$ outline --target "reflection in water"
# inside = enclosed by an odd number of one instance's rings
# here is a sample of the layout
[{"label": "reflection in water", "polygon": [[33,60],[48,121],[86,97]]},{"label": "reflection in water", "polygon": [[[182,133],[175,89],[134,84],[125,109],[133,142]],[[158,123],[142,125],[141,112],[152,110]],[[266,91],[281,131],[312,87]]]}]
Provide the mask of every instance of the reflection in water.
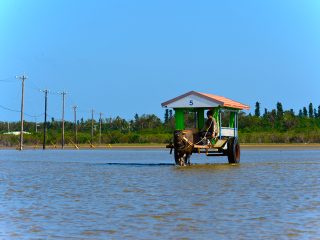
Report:
[{"label": "reflection in water", "polygon": [[236,164],[220,163],[202,164],[196,163],[198,164],[193,164],[189,166],[185,167],[177,167],[177,170],[184,171],[220,171],[218,172],[225,171],[231,171],[233,170],[241,167],[241,164]]},{"label": "reflection in water", "polygon": [[[317,239],[320,235],[320,151],[242,151],[242,164],[236,165],[225,164],[226,159],[207,159],[197,155],[192,156],[194,165],[187,167],[177,167],[172,164],[173,160],[167,151],[156,150],[140,151],[114,151],[24,151],[23,153],[14,151],[1,151],[0,164],[0,239],[145,239]],[[210,165],[202,162],[216,161]]]},{"label": "reflection in water", "polygon": [[172,166],[175,164],[171,163],[105,163],[103,164],[96,164],[99,165],[109,165],[126,166],[134,166],[132,167],[137,166]]}]

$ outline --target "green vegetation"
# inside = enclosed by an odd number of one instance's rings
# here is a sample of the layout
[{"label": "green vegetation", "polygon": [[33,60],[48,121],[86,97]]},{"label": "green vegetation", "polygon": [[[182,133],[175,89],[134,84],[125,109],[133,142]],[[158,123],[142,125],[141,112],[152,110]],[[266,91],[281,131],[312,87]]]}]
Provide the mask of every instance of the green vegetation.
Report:
[{"label": "green vegetation", "polygon": [[[239,129],[240,141],[243,143],[320,143],[320,106],[316,110],[311,102],[308,107],[303,107],[296,115],[292,109],[284,111],[281,102],[276,103],[276,108],[269,111],[266,108],[261,116],[260,105],[258,101],[255,105],[254,115],[248,114],[248,115],[243,112],[239,113]],[[175,126],[174,121],[173,111],[166,109],[163,122],[156,116],[152,114],[139,116],[136,114],[133,120],[128,121],[120,117],[112,118],[102,119],[101,130],[101,144],[134,143],[134,144],[149,143],[168,143],[172,139],[172,135]],[[25,122],[24,127],[25,131],[30,132],[30,135],[24,134],[24,144],[29,145],[41,145],[43,140],[43,123],[38,124],[38,132],[34,122]],[[53,119],[47,123],[47,145],[57,145],[61,143],[61,127],[62,123]],[[77,121],[78,136],[77,142],[81,144],[87,144],[91,143],[91,128],[92,124],[91,120],[85,120],[81,119]],[[8,130],[8,122],[0,122],[0,146],[18,146],[19,140],[19,136],[9,135],[4,135]],[[65,121],[65,143],[70,144],[75,143],[74,123]],[[99,128],[100,126],[99,122],[93,121],[94,127],[93,143],[98,144],[100,140]],[[20,122],[10,122],[10,131],[19,131],[20,127]],[[185,126],[192,126],[193,122],[194,116],[190,116],[186,120]],[[226,125],[228,121],[223,121]]]},{"label": "green vegetation", "polygon": [[276,105],[276,109],[269,111],[265,108],[263,116],[260,116],[260,104],[257,102],[254,116],[241,113],[239,117],[239,129],[240,141],[246,143],[320,143],[320,106],[318,107],[318,111],[312,107],[312,103],[309,104],[309,112],[305,106],[303,110],[299,110],[299,114],[295,115],[293,109],[284,111],[281,103],[279,101]]},{"label": "green vegetation", "polygon": [[[101,143],[104,144],[130,143],[134,143],[138,144],[143,143],[167,143],[171,140],[174,123],[173,117],[171,112],[166,123],[162,123],[158,117],[154,115],[145,115],[139,116],[136,114],[133,120],[128,121],[120,117],[112,118],[102,119],[101,130]],[[36,123],[32,122],[24,122],[24,130],[31,133],[30,135],[24,133],[24,144],[34,145],[38,145],[42,144],[43,138],[43,123],[38,124],[38,131],[36,134]],[[92,124],[91,119],[87,120],[81,119],[77,123],[77,143],[82,144],[91,144],[91,130]],[[47,124],[47,145],[56,145],[61,144],[61,121],[56,121],[52,118]],[[10,147],[19,145],[19,136],[9,135],[2,134],[8,131],[8,122],[0,122],[0,146],[5,146]],[[72,144],[75,142],[74,122],[65,121],[65,143]],[[100,128],[100,123],[96,121],[93,122],[94,129],[93,140],[93,144],[98,144],[100,141],[100,136],[99,132]],[[19,131],[20,127],[20,122],[9,122],[10,131]]]}]

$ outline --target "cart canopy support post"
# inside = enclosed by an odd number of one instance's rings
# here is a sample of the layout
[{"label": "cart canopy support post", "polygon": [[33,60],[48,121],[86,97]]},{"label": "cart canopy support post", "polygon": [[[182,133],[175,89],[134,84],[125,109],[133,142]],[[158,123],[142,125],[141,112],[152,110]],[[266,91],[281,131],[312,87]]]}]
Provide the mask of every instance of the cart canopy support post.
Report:
[{"label": "cart canopy support post", "polygon": [[213,118],[215,119],[218,124],[219,121],[219,113],[220,111],[219,110],[221,109],[217,108],[213,108],[212,110],[213,114]]},{"label": "cart canopy support post", "polygon": [[204,125],[204,109],[199,109],[195,110],[197,111],[197,118],[198,128],[199,130],[203,129]]},{"label": "cart canopy support post", "polygon": [[182,108],[176,108],[174,109],[175,111],[175,126],[176,130],[184,130],[184,109]]},{"label": "cart canopy support post", "polygon": [[231,113],[230,111],[230,115],[229,126],[230,128],[234,128],[235,126],[235,121],[236,117],[235,119],[236,113],[232,111]]}]

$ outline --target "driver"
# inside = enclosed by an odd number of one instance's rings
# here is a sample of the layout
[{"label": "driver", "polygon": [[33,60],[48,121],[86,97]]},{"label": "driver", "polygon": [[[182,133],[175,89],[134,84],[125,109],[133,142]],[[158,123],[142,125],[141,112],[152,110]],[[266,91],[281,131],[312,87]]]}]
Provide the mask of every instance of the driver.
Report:
[{"label": "driver", "polygon": [[214,138],[216,134],[215,135],[216,122],[214,118],[213,119],[213,114],[211,110],[210,109],[207,113],[207,120],[205,124],[205,125],[201,131],[201,137],[204,138],[210,138],[208,139]]}]

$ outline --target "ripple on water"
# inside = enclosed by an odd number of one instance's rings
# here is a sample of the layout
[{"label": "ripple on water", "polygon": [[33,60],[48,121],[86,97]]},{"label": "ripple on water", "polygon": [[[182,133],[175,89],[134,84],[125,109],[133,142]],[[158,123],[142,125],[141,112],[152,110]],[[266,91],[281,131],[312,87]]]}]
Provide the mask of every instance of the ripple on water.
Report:
[{"label": "ripple on water", "polygon": [[86,230],[81,232],[81,235],[88,236],[96,236],[107,235],[111,235],[117,233],[117,231],[116,230],[108,229],[106,230]]},{"label": "ripple on water", "polygon": [[199,206],[197,207],[206,206],[207,206],[207,204],[201,203],[192,203],[192,206],[197,206],[195,207]]},{"label": "ripple on water", "polygon": [[34,226],[36,225],[32,226],[29,230],[30,233],[38,233],[43,231],[43,228],[39,226]]},{"label": "ripple on water", "polygon": [[[7,153],[8,159],[0,159],[1,166],[0,189],[3,194],[0,197],[0,238],[9,239],[96,239],[251,239],[319,239],[320,233],[319,217],[320,197],[320,151],[242,151],[242,164],[232,165],[222,163],[208,164],[197,164],[182,168],[172,166],[172,158],[166,152],[157,150],[147,151],[110,151],[25,151],[22,155],[13,151]],[[201,158],[195,155],[196,162],[200,162]]]}]

